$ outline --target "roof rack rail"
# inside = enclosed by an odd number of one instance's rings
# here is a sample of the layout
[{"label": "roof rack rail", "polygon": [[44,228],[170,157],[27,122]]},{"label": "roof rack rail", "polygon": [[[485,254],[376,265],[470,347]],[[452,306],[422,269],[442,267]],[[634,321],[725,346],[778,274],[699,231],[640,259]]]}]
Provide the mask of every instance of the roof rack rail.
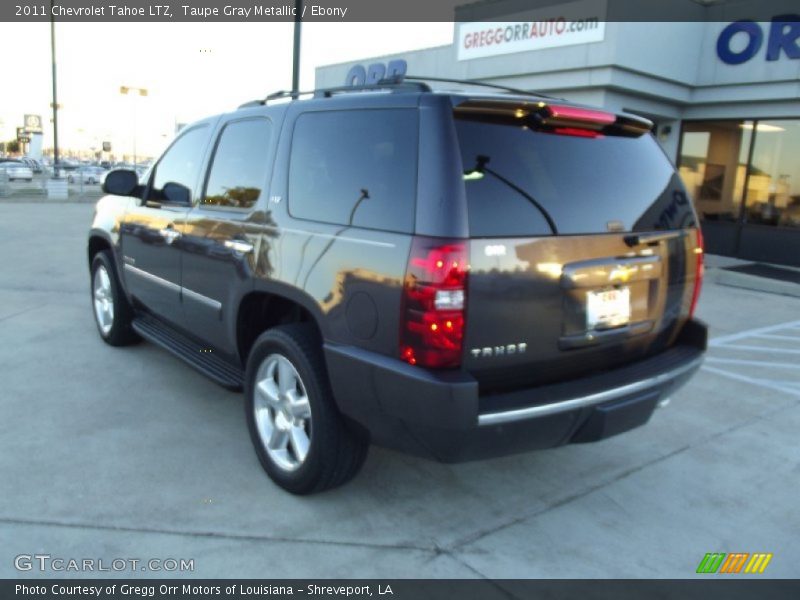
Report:
[{"label": "roof rack rail", "polygon": [[314,98],[329,98],[337,94],[354,92],[387,90],[395,92],[414,91],[430,92],[431,88],[423,82],[405,82],[400,76],[381,80],[376,83],[352,86],[342,86],[304,91],[289,91],[283,90],[271,93],[262,99],[243,103],[239,108],[253,107],[266,105],[271,100],[287,98],[297,99],[301,96],[313,95]]},{"label": "roof rack rail", "polygon": [[451,78],[432,77],[408,75],[406,75],[401,79],[415,81],[427,81],[449,83],[456,83],[460,84],[491,88],[521,95],[555,99],[555,97],[550,95],[533,91],[528,91],[506,86],[478,81],[463,80]]},{"label": "roof rack rail", "polygon": [[338,93],[345,93],[363,91],[386,90],[401,92],[404,91],[415,91],[430,92],[431,88],[423,82],[405,82],[402,77],[384,78],[373,84],[366,84],[354,86],[341,86],[316,90],[314,92],[314,97],[330,97]]}]

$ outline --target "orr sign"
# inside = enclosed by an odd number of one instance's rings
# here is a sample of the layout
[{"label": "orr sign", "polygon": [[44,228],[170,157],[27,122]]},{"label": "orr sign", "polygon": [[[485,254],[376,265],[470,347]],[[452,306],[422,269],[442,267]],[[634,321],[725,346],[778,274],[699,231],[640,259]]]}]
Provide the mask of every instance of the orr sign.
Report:
[{"label": "orr sign", "polygon": [[[800,59],[800,14],[788,14],[774,17],[770,23],[761,24],[750,20],[742,20],[728,24],[719,35],[716,48],[718,57],[727,64],[736,65],[744,63],[752,59],[761,49],[766,38],[766,50],[765,57],[767,61],[776,61],[784,54],[791,59]],[[768,31],[765,35],[765,26]]]}]

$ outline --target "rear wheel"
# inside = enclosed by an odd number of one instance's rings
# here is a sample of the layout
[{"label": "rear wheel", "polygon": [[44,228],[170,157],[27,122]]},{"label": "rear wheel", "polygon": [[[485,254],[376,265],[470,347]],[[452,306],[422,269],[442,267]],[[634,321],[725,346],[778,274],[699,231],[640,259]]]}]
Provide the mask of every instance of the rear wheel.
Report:
[{"label": "rear wheel", "polygon": [[97,253],[92,261],[91,274],[91,285],[93,312],[98,330],[103,340],[113,346],[122,346],[134,343],[140,339],[131,327],[133,312],[121,289],[110,252],[106,250]]},{"label": "rear wheel", "polygon": [[319,338],[313,327],[303,324],[294,324],[276,327],[261,335],[256,341],[248,361],[245,388],[245,403],[247,423],[256,452],[263,468],[275,483],[293,494],[308,494],[325,490],[345,483],[357,473],[366,458],[368,445],[366,440],[346,424],[335,405],[321,351]]}]

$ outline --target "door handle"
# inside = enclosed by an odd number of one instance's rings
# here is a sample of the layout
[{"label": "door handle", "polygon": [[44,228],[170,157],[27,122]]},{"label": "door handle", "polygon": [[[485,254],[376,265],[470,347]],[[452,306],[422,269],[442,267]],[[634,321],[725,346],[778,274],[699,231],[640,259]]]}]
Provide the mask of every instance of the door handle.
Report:
[{"label": "door handle", "polygon": [[159,230],[160,235],[164,238],[167,244],[172,244],[177,238],[181,237],[181,233],[170,226]]},{"label": "door handle", "polygon": [[237,253],[246,254],[253,252],[255,246],[251,243],[246,241],[233,239],[234,240],[225,240],[224,245],[227,248],[232,250]]}]

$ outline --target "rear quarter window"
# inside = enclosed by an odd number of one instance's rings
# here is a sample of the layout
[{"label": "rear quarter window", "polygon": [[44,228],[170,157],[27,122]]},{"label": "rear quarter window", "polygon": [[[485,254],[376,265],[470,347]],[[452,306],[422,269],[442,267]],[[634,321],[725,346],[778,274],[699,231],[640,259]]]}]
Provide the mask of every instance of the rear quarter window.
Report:
[{"label": "rear quarter window", "polygon": [[416,190],[418,143],[418,117],[415,109],[381,109],[377,110],[311,112],[300,115],[295,122],[290,160],[288,195],[289,212],[294,217],[334,224],[409,233],[413,231]]}]

